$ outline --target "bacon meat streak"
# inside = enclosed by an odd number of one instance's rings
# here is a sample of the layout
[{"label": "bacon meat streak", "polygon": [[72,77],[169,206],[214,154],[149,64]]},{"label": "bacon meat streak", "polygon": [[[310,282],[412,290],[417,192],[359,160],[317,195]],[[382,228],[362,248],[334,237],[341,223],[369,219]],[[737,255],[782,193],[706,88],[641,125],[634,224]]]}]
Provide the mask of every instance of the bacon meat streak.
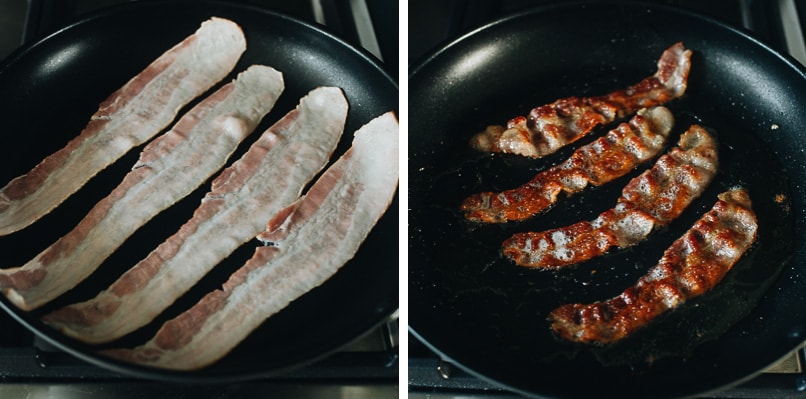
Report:
[{"label": "bacon meat streak", "polygon": [[628,173],[641,163],[657,155],[663,147],[674,122],[673,114],[663,106],[641,110],[627,123],[623,123],[600,138],[578,149],[564,162],[539,173],[529,182],[517,188],[498,193],[486,192],[473,195],[467,198],[460,207],[468,220],[494,223],[525,219],[545,210],[555,203],[560,192],[571,194],[582,191],[589,183],[595,186],[602,185]]},{"label": "bacon meat streak", "polygon": [[203,93],[231,72],[247,45],[240,27],[231,21],[219,18],[213,18],[203,23],[196,32],[162,55],[103,102],[80,134],[61,149],[47,157],[27,173],[14,179],[0,190],[0,235],[6,235],[25,228],[49,212],[78,190],[91,178],[133,148],[145,142],[162,130],[174,119],[181,108]]},{"label": "bacon meat streak", "polygon": [[265,320],[328,279],[353,256],[376,222],[388,207],[394,195],[398,179],[398,124],[392,112],[375,119],[356,132],[352,148],[324,173],[303,198],[281,211],[269,221],[267,229],[257,238],[269,244],[258,248],[252,258],[229,278],[222,289],[211,292],[193,307],[163,325],[154,338],[138,348],[103,351],[108,355],[133,362],[161,368],[180,369],[194,369],[206,366],[225,355]]},{"label": "bacon meat streak", "polygon": [[547,317],[556,335],[565,340],[583,343],[608,344],[622,339],[645,326],[661,314],[679,306],[689,299],[702,295],[717,285],[755,240],[757,229],[757,220],[752,210],[749,195],[744,189],[737,188],[721,194],[714,207],[695,223],[693,227],[667,249],[657,265],[652,268],[631,287],[618,296],[607,300],[588,304],[566,304],[552,311]]},{"label": "bacon meat streak", "polygon": [[213,181],[212,188],[190,220],[144,259],[129,270],[107,289],[90,300],[65,307],[45,316],[43,320],[67,335],[89,343],[108,342],[135,330],[151,321],[232,252],[265,229],[265,223],[284,206],[296,200],[305,186],[326,164],[341,136],[347,115],[348,104],[339,88],[317,88],[301,100],[299,106],[263,133],[242,158],[226,169]]},{"label": "bacon meat streak", "polygon": [[538,232],[517,233],[502,243],[503,254],[519,265],[534,268],[558,268],[578,263],[603,254],[609,249],[615,246],[622,248],[634,245],[648,236],[655,226],[664,226],[679,216],[688,205],[704,191],[716,173],[718,162],[716,144],[706,129],[694,124],[680,136],[678,146],[659,158],[654,166],[629,182],[622,191],[615,207],[604,212],[592,221],[582,221],[569,226]]},{"label": "bacon meat streak", "polygon": [[560,148],[575,141],[588,134],[595,126],[612,122],[617,118],[625,117],[642,108],[660,105],[683,95],[686,89],[690,65],[691,51],[684,48],[683,43],[676,43],[664,51],[657,63],[658,70],[655,74],[624,90],[619,90],[603,96],[595,97],[569,97],[532,109],[527,117],[519,116],[509,121],[506,126],[490,126],[484,131],[475,135],[470,142],[471,147],[481,151],[510,153],[532,157],[541,157],[554,153]]},{"label": "bacon meat streak", "polygon": [[35,309],[72,288],[88,276],[132,234],[156,215],[192,192],[223,166],[242,140],[255,128],[263,117],[273,106],[284,87],[282,74],[269,67],[255,65],[241,73],[235,81],[224,86],[201,102],[180,119],[172,129],[150,143],[144,148],[137,163],[112,192],[98,203],[76,227],[22,267],[0,270],[0,290],[17,306],[25,310]]}]

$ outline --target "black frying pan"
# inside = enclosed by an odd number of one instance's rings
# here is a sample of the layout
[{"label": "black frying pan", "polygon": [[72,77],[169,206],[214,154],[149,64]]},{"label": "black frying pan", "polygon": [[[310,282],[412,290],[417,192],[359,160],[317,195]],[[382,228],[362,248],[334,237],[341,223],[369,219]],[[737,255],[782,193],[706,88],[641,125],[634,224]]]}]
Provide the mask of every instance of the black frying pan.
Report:
[{"label": "black frying pan", "polygon": [[[806,69],[738,30],[687,11],[642,3],[594,2],[544,6],[489,24],[441,48],[414,68],[410,74],[409,217],[409,330],[437,353],[475,375],[522,393],[550,397],[677,397],[712,391],[746,380],[796,348],[806,337],[806,264],[803,241],[806,204],[806,135]],[[514,232],[546,229],[591,219],[613,205],[625,183],[643,168],[608,185],[562,200],[548,213],[517,224],[487,225],[466,222],[456,208],[466,196],[474,192],[503,190],[524,183],[538,171],[566,158],[572,148],[540,160],[477,153],[466,145],[469,137],[489,124],[499,124],[534,107],[564,97],[602,94],[634,83],[654,73],[656,60],[664,49],[678,40],[694,51],[688,90],[683,98],[668,105],[677,117],[670,144],[692,123],[701,123],[714,131],[719,141],[721,170],[704,194],[675,222],[651,235],[644,243],[562,271],[546,272],[518,268],[499,255],[499,244]],[[553,338],[545,318],[548,312],[563,303],[601,300],[617,295],[654,265],[667,247],[715,203],[717,194],[736,184],[749,188],[760,223],[758,240],[715,291],[688,303],[621,343],[603,348],[570,345]]]},{"label": "black frying pan", "polygon": [[[195,31],[202,22],[212,16],[230,18],[245,30],[247,50],[228,79],[255,62],[273,66],[284,73],[286,89],[270,114],[230,160],[236,160],[254,139],[276,120],[295,107],[301,97],[317,86],[334,85],[343,88],[350,106],[346,129],[333,159],[349,147],[354,130],[385,111],[397,109],[398,93],[396,84],[371,57],[319,28],[263,9],[223,2],[164,1],[136,3],[93,15],[11,55],[0,67],[0,117],[3,121],[3,142],[0,148],[0,180],[5,182],[23,173],[78,134],[100,102],[168,48]],[[358,254],[328,282],[306,295],[269,320],[223,360],[197,372],[171,372],[129,365],[96,354],[97,349],[62,336],[37,320],[42,314],[65,304],[91,298],[178,229],[190,216],[209,187],[209,181],[185,200],[161,214],[147,224],[87,280],[51,304],[31,313],[21,312],[3,298],[0,305],[31,330],[58,347],[92,363],[137,376],[180,381],[224,381],[239,380],[275,373],[312,362],[364,335],[381,323],[398,308],[397,207],[396,200],[359,250]],[[73,227],[97,201],[107,195],[137,159],[139,151],[135,151],[99,175],[55,211],[23,231],[1,238],[2,267],[20,266]],[[193,304],[207,292],[220,286],[252,253],[257,242],[249,242],[219,266],[155,322],[109,346],[142,344],[167,320]]]}]

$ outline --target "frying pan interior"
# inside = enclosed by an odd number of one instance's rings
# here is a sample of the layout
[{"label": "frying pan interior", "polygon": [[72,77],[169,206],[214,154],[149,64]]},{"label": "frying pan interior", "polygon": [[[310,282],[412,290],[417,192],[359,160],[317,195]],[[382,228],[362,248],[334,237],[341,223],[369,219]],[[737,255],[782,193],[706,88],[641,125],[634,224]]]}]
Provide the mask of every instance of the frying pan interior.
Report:
[{"label": "frying pan interior", "polygon": [[[805,282],[803,253],[805,181],[804,167],[806,90],[805,69],[742,32],[687,11],[639,3],[599,2],[562,4],[537,8],[483,27],[433,53],[412,70],[410,77],[410,156],[409,303],[410,331],[434,350],[474,374],[523,393],[562,397],[654,397],[691,395],[718,389],[750,377],[800,345],[806,332]],[[669,146],[694,122],[710,128],[719,141],[720,171],[705,193],[673,224],[654,233],[643,243],[561,271],[547,272],[520,269],[499,256],[499,243],[517,231],[542,230],[591,219],[614,204],[624,184],[644,168],[614,182],[559,201],[550,212],[523,222],[487,226],[465,221],[456,208],[466,196],[479,191],[498,191],[518,186],[543,169],[569,156],[572,148],[537,161],[514,156],[481,154],[468,148],[467,138],[491,124],[501,124],[537,105],[570,96],[598,95],[633,84],[655,72],[655,63],[664,49],[679,40],[694,52],[686,96],[668,105],[677,118]],[[715,202],[717,194],[737,184],[749,189],[760,224],[758,241],[713,292],[692,301],[621,343],[607,348],[580,347],[561,342],[550,334],[545,316],[562,303],[599,301],[619,294],[658,261],[664,250]]]},{"label": "frying pan interior", "polygon": [[[266,128],[296,106],[300,98],[317,86],[336,85],[344,91],[350,106],[346,128],[333,159],[349,148],[354,130],[386,111],[397,111],[398,93],[396,84],[371,57],[318,28],[266,10],[224,2],[164,1],[136,3],[93,15],[11,56],[0,68],[0,118],[5,121],[0,156],[0,180],[5,182],[23,173],[78,134],[101,101],[166,50],[196,30],[205,19],[216,16],[232,19],[243,28],[247,41],[247,50],[226,82],[253,63],[269,65],[284,73],[286,88],[279,101],[256,130],[230,159],[235,161]],[[70,340],[42,324],[37,318],[46,312],[69,303],[92,298],[188,220],[209,186],[208,181],[188,198],[161,214],[140,230],[91,277],[52,304],[30,313],[20,312],[3,298],[0,305],[46,340],[86,360],[138,376],[185,381],[227,381],[274,373],[313,361],[353,341],[383,322],[398,307],[397,228],[397,200],[393,203],[354,258],[330,280],[303,297],[265,323],[225,359],[203,370],[187,373],[163,371],[124,364],[98,355],[95,348]],[[70,230],[100,198],[105,197],[134,163],[139,153],[138,149],[103,172],[51,214],[24,230],[0,239],[4,259],[2,267],[20,266]],[[253,254],[257,241],[247,243],[149,326],[108,346],[129,346],[143,344],[163,322],[186,309],[207,292],[220,287],[227,277]]]}]

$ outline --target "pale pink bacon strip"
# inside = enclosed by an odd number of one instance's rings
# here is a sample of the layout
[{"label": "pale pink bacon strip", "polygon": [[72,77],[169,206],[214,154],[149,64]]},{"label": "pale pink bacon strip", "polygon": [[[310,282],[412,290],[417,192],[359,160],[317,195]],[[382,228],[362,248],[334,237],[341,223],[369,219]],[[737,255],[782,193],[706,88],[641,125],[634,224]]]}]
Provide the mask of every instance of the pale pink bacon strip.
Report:
[{"label": "pale pink bacon strip", "polygon": [[265,223],[284,206],[296,200],[305,186],[326,164],[341,136],[347,115],[348,105],[340,89],[329,87],[314,90],[301,100],[299,106],[267,130],[238,161],[223,171],[212,183],[212,188],[190,220],[144,259],[130,269],[108,288],[90,300],[65,307],[45,316],[44,321],[68,335],[89,343],[98,343],[111,341],[147,324],[233,251],[265,229]]},{"label": "pale pink bacon strip", "polygon": [[229,278],[221,290],[212,291],[193,307],[163,325],[154,338],[138,348],[104,351],[108,355],[133,362],[161,368],[178,369],[196,369],[211,364],[226,354],[265,320],[285,307],[292,301],[323,283],[354,255],[374,225],[389,205],[395,193],[398,177],[398,124],[393,114],[388,113],[375,119],[357,131],[351,149],[324,173],[303,198],[278,213],[268,224],[268,229],[258,237],[270,245],[257,248],[252,258]]},{"label": "pale pink bacon strip", "polygon": [[647,325],[661,314],[678,307],[688,300],[706,293],[718,284],[755,241],[758,226],[748,193],[743,188],[735,188],[719,195],[719,199],[711,210],[704,215],[681,237],[668,248],[656,266],[652,268],[633,286],[614,298],[589,304],[566,304],[552,311],[547,317],[556,336],[570,341],[603,345],[618,341]]},{"label": "pale pink bacon strip", "polygon": [[589,183],[595,186],[600,186],[626,174],[643,162],[657,155],[663,147],[674,122],[673,114],[663,106],[640,110],[628,123],[623,123],[602,137],[576,150],[566,161],[540,172],[529,182],[519,187],[501,192],[486,192],[475,194],[464,200],[460,207],[468,220],[494,223],[525,219],[546,210],[557,201],[560,192],[571,194],[582,191]]},{"label": "pale pink bacon strip", "polygon": [[224,86],[196,106],[179,120],[172,129],[147,145],[133,168],[110,194],[99,202],[75,228],[22,267],[0,270],[0,290],[16,305],[26,311],[44,304],[75,286],[88,276],[134,232],[156,215],[193,191],[223,166],[242,140],[256,127],[262,118],[273,106],[284,87],[281,73],[269,67],[255,65],[241,73],[235,81]]},{"label": "pale pink bacon strip", "polygon": [[520,116],[509,121],[506,126],[490,126],[484,131],[475,135],[470,142],[471,147],[481,151],[510,153],[532,157],[541,157],[554,153],[560,148],[585,136],[597,125],[613,122],[617,118],[626,117],[642,108],[660,105],[682,96],[686,90],[690,64],[691,51],[684,48],[683,43],[676,43],[664,51],[657,63],[658,69],[655,74],[624,90],[619,90],[603,96],[595,97],[569,97],[532,109],[528,117]]},{"label": "pale pink bacon strip", "polygon": [[678,146],[659,158],[654,166],[629,182],[622,191],[615,207],[604,212],[592,221],[582,221],[569,226],[538,232],[517,233],[501,244],[504,255],[522,266],[537,268],[558,268],[578,263],[603,254],[612,247],[625,248],[636,244],[648,236],[655,227],[666,225],[679,216],[689,204],[703,192],[715,175],[718,164],[716,144],[710,134],[704,128],[693,124],[680,138]]},{"label": "pale pink bacon strip", "polygon": [[89,179],[133,148],[147,141],[173,121],[180,109],[226,76],[234,67],[246,45],[242,31],[235,23],[221,18],[214,18],[202,24],[199,30],[165,53],[103,102],[80,134],[61,149],[47,157],[27,173],[14,179],[0,190],[0,235],[10,234],[26,227],[49,212],[82,187]]}]

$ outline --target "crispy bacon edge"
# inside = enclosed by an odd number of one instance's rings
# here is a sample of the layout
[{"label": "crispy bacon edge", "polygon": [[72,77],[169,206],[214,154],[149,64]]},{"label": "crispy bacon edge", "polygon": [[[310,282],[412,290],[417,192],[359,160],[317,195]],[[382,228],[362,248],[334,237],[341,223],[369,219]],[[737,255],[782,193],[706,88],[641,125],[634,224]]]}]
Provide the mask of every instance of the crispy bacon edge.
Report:
[{"label": "crispy bacon edge", "polygon": [[473,195],[464,200],[460,207],[468,220],[490,223],[496,223],[526,219],[546,210],[557,202],[559,194],[564,191],[568,196],[581,191],[589,184],[600,186],[626,174],[642,163],[654,157],[663,149],[674,122],[674,117],[667,108],[660,106],[641,110],[627,123],[623,123],[602,137],[576,150],[566,161],[540,172],[531,180],[522,186],[501,192],[484,192]]},{"label": "crispy bacon edge", "polygon": [[483,131],[473,136],[470,141],[470,146],[480,151],[510,153],[529,157],[538,158],[554,153],[560,148],[576,141],[585,136],[596,126],[612,122],[617,118],[625,117],[642,108],[660,105],[682,96],[686,90],[692,52],[684,47],[681,41],[667,48],[658,60],[656,73],[627,88],[596,97],[568,97],[532,109],[527,117],[521,116],[511,119],[506,126],[489,126]]},{"label": "crispy bacon edge", "polygon": [[593,221],[583,221],[564,227],[538,232],[526,232],[514,234],[502,244],[502,253],[520,266],[549,269],[555,269],[575,264],[603,254],[612,247],[625,248],[636,244],[647,237],[656,226],[666,225],[678,217],[694,199],[700,196],[716,174],[718,163],[716,143],[706,129],[698,125],[692,125],[680,138],[677,146],[659,158],[653,167],[630,181],[625,187],[615,207],[602,213]]},{"label": "crispy bacon edge", "polygon": [[718,284],[751,246],[756,239],[758,224],[748,192],[743,188],[737,187],[719,195],[719,199],[710,211],[705,214],[681,237],[670,246],[656,265],[652,268],[632,286],[614,298],[589,304],[568,304],[561,306],[549,313],[548,320],[555,335],[561,339],[580,343],[604,345],[616,342],[644,327],[662,314],[678,307],[690,299],[703,295]]}]

